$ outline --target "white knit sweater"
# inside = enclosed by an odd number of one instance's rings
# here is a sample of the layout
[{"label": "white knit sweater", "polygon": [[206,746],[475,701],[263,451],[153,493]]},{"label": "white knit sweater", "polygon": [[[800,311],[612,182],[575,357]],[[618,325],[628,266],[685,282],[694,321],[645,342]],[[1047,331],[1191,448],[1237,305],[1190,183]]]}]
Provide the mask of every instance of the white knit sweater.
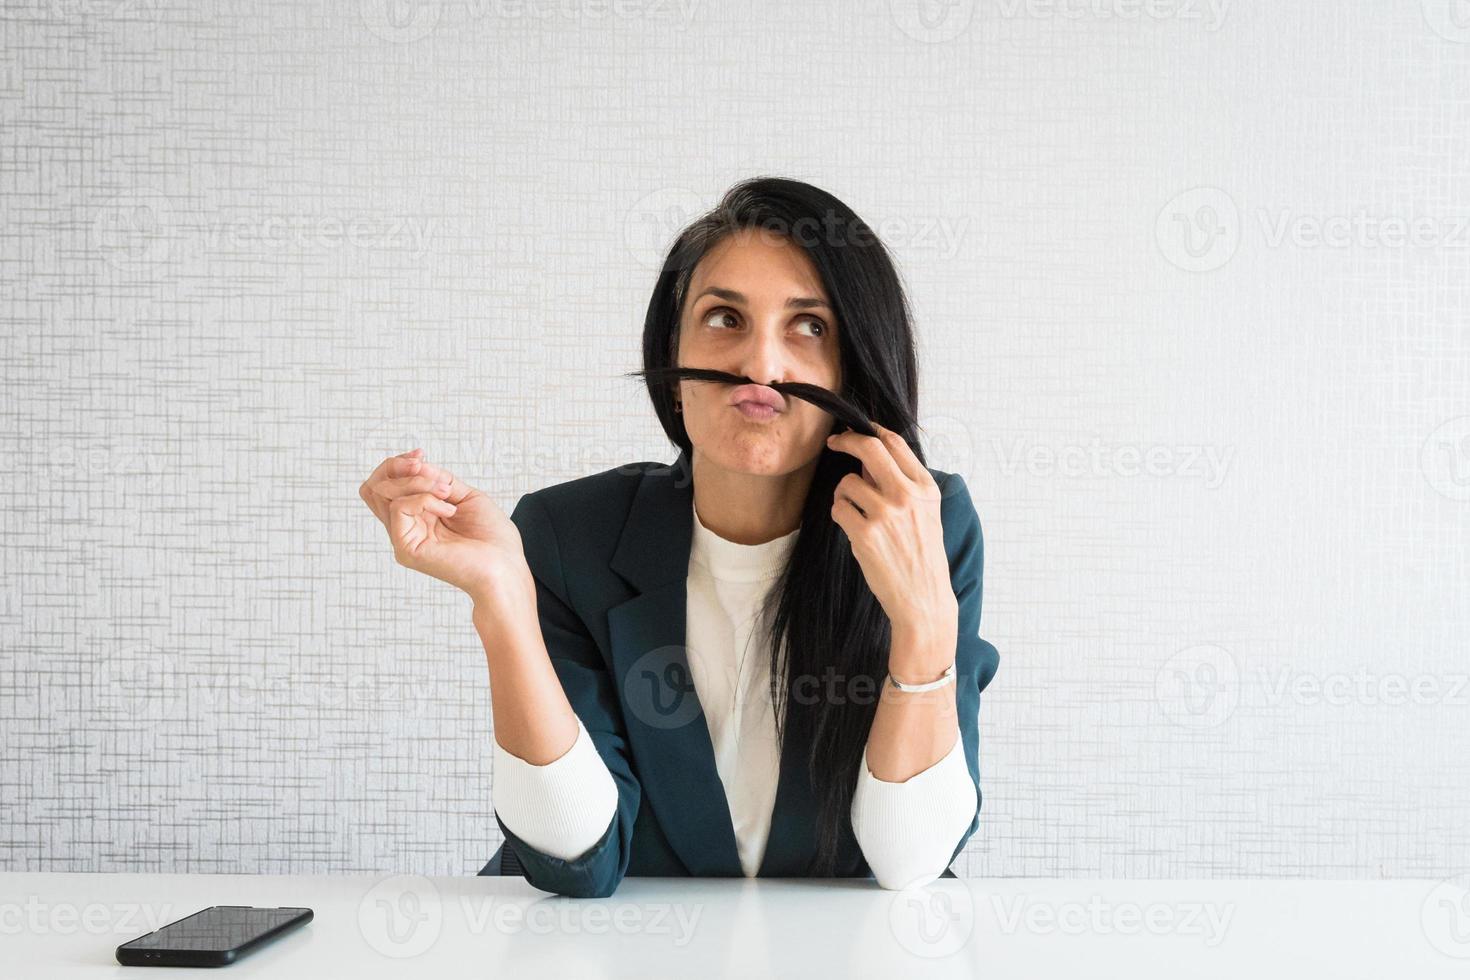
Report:
[{"label": "white knit sweater", "polygon": [[[709,729],[718,772],[724,787],[745,876],[755,876],[764,854],[780,770],[780,757],[769,690],[769,646],[764,641],[765,619],[759,607],[794,544],[800,529],[763,544],[746,545],[726,540],[704,526],[695,509],[687,583],[686,644],[694,687]],[[878,883],[887,889],[931,882],[944,871],[960,837],[975,815],[979,803],[958,736],[948,753],[934,765],[903,782],[880,781],[868,770],[865,751],[850,814],[855,836]],[[603,836],[616,812],[618,790],[579,717],[577,740],[564,756],[537,767],[495,745],[492,789],[496,813],[509,829],[538,850],[567,861],[582,855]]]}]

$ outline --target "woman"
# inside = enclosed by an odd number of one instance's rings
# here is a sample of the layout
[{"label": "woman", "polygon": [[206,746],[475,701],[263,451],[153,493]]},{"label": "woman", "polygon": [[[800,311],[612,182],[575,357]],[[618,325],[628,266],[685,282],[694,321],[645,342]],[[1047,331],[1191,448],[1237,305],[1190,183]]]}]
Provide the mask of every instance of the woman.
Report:
[{"label": "woman", "polygon": [[872,876],[885,888],[903,888],[954,874],[947,867],[979,824],[978,699],[999,665],[996,649],[979,636],[983,551],[980,524],[962,477],[926,468],[916,435],[917,368],[907,303],[889,253],[857,215],[832,195],[797,180],[758,177],[738,184],[675,240],[653,292],[642,337],[644,367],[708,367],[770,382],[802,381],[842,393],[874,422],[877,436],[833,432],[833,418],[814,405],[760,385],[648,381],[655,413],[680,454],[675,464],[636,463],[527,493],[507,518],[487,497],[415,450],[383,461],[360,493],[386,527],[397,561],[467,592],[489,665],[494,737],[493,799],[505,842],[481,874],[519,873],[540,889],[572,896],[609,896],[625,876]]}]

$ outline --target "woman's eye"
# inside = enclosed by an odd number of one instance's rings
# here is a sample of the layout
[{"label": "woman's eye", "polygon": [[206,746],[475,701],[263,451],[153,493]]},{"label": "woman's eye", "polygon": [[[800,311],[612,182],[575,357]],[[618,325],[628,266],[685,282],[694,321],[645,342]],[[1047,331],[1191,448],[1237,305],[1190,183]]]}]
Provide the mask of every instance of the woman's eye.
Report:
[{"label": "woman's eye", "polygon": [[[738,325],[738,319],[735,313],[727,308],[720,307],[712,309],[703,315],[703,323],[707,326],[712,326],[718,329],[724,329]],[[802,319],[799,323],[806,325],[812,337],[821,337],[825,335],[828,326],[818,318],[810,317]]]}]

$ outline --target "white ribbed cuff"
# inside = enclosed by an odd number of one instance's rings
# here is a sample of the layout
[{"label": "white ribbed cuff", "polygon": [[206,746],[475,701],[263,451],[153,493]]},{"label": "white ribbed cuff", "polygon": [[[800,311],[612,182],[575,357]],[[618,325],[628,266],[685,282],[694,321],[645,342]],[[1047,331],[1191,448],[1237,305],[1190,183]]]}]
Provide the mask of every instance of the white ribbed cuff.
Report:
[{"label": "white ribbed cuff", "polygon": [[578,735],[572,747],[561,757],[539,767],[521,759],[494,742],[492,785],[494,810],[510,831],[540,852],[569,862],[581,856],[600,840],[617,812],[618,794],[615,782],[579,716]]},{"label": "white ribbed cuff", "polygon": [[866,746],[851,810],[854,833],[876,880],[883,888],[898,889],[935,881],[947,867],[958,841],[975,816],[980,802],[967,766],[959,734],[945,757],[903,782],[890,782],[878,779],[868,768]]}]

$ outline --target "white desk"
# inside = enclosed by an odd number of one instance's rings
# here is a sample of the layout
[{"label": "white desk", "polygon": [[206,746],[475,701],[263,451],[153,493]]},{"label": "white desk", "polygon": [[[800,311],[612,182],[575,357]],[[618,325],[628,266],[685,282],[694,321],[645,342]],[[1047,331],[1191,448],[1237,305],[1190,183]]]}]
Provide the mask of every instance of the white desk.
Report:
[{"label": "white desk", "polygon": [[307,906],[315,910],[315,921],[227,968],[227,976],[284,978],[461,977],[485,978],[678,977],[935,977],[1098,977],[1343,978],[1470,977],[1470,879],[1324,882],[1286,881],[1096,881],[1027,879],[941,880],[920,893],[891,892],[854,880],[625,879],[614,897],[570,900],[536,891],[519,878],[466,877],[176,875],[0,873],[0,975],[11,978],[154,976],[114,962],[116,945],[212,904]]}]

